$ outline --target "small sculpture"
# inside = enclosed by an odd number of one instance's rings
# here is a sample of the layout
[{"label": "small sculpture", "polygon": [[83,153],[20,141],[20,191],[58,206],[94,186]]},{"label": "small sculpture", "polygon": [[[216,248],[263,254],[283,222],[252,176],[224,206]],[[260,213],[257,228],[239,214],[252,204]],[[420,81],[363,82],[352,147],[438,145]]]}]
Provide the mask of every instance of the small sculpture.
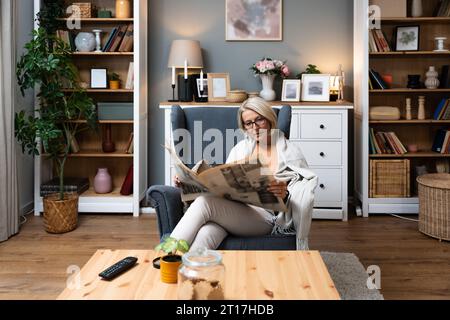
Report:
[{"label": "small sculpture", "polygon": [[419,105],[418,116],[418,120],[425,120],[426,116],[425,115],[425,96],[420,96],[419,99]]},{"label": "small sculpture", "polygon": [[337,102],[340,103],[344,102],[345,100],[344,96],[345,80],[345,73],[342,68],[342,63],[341,65],[340,63],[339,68],[335,75],[338,77],[339,81],[339,88]]},{"label": "small sculpture", "polygon": [[439,87],[440,83],[440,82],[438,78],[439,75],[434,66],[430,66],[428,71],[426,74],[426,78],[425,85],[427,89],[436,89]]},{"label": "small sculpture", "polygon": [[406,120],[412,120],[411,105],[411,98],[407,98],[406,101]]}]

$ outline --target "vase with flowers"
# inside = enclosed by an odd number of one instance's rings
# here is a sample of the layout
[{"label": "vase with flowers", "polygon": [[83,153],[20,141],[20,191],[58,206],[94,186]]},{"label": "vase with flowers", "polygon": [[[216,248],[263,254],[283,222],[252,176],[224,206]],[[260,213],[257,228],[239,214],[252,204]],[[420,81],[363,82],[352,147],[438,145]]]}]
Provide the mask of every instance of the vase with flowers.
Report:
[{"label": "vase with flowers", "polygon": [[274,101],[276,98],[276,94],[273,88],[273,82],[277,76],[284,78],[289,77],[290,73],[289,69],[285,62],[279,60],[275,60],[270,58],[264,58],[252,65],[251,69],[255,75],[260,77],[262,82],[263,89],[260,93],[260,96],[267,101]]}]

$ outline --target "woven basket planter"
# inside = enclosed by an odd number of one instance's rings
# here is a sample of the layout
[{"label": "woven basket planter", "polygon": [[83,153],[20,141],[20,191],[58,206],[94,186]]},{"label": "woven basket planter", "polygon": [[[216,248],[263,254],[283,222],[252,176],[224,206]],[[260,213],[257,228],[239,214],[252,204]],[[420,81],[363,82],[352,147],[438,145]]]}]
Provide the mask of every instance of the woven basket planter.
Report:
[{"label": "woven basket planter", "polygon": [[419,200],[420,204],[419,223],[419,231],[427,235],[437,239],[450,241],[450,174],[430,174],[418,177],[417,181],[419,185]]},{"label": "woven basket planter", "polygon": [[59,193],[49,195],[44,198],[44,222],[45,230],[50,233],[59,234],[72,231],[77,228],[78,218],[78,194],[65,194],[64,200],[59,200]]}]

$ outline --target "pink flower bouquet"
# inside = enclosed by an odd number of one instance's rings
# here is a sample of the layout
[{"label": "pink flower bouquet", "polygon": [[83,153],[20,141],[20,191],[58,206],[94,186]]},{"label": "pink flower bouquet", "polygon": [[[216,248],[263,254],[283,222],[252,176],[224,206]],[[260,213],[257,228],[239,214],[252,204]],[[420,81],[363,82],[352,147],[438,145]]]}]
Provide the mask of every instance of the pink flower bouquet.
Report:
[{"label": "pink flower bouquet", "polygon": [[263,58],[262,60],[257,62],[250,68],[254,73],[255,75],[259,75],[263,74],[268,75],[278,75],[284,78],[288,77],[290,75],[290,71],[288,67],[285,62],[278,60],[274,60],[270,58]]}]

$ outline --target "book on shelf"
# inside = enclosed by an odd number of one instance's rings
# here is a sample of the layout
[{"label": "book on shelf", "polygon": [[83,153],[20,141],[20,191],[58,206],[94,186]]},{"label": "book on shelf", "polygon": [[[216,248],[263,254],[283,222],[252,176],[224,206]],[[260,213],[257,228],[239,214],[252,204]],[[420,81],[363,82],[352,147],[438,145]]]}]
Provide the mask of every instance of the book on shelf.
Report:
[{"label": "book on shelf", "polygon": [[131,165],[128,171],[123,183],[121,187],[120,194],[126,196],[128,196],[132,194],[133,192],[133,165]]},{"label": "book on shelf", "polygon": [[125,153],[130,154],[134,153],[133,152],[134,137],[134,133],[132,131],[131,133],[125,149]]},{"label": "book on shelf", "polygon": [[[448,130],[446,129],[439,129],[436,134],[435,137],[432,149],[433,152],[442,153],[450,153],[450,151],[444,143],[446,141],[446,137],[450,134]],[[448,137],[447,139],[447,145],[448,143]]]},{"label": "book on shelf", "polygon": [[435,111],[433,118],[435,120],[450,120],[450,99],[447,99],[445,98],[441,100],[438,106]]},{"label": "book on shelf", "polygon": [[56,37],[65,42],[72,52],[76,51],[75,41],[74,40],[74,34],[66,30],[57,30],[56,33]]},{"label": "book on shelf", "polygon": [[112,42],[118,31],[118,27],[114,27],[111,32],[106,43],[105,44],[102,50],[104,52],[108,52],[108,51],[112,44]]},{"label": "book on shelf", "polygon": [[[64,180],[64,187],[63,185],[64,192],[75,192],[81,194],[89,189],[90,184],[89,183],[89,179],[87,178],[65,177]],[[40,189],[40,193],[41,197],[45,196],[50,194],[59,192],[60,188],[60,184],[59,177],[56,177],[51,180],[41,184]]]},{"label": "book on shelf", "polygon": [[448,65],[443,65],[442,68],[439,78],[440,83],[439,88],[443,89],[450,88],[450,66]]},{"label": "book on shelf", "polygon": [[374,89],[380,89],[384,90],[390,88],[382,78],[379,73],[372,69],[370,69],[369,72],[369,78],[371,82]]},{"label": "book on shelf", "polygon": [[385,35],[381,29],[371,29],[369,33],[369,45],[372,53],[373,52],[391,52],[391,49]]},{"label": "book on shelf", "polygon": [[370,150],[370,154],[389,154],[402,155],[407,153],[407,151],[403,144],[394,132],[379,132],[375,133],[372,127],[370,130],[369,140]]},{"label": "book on shelf", "polygon": [[450,1],[448,0],[442,0],[438,5],[436,10],[435,10],[437,18],[438,17],[449,17],[450,15]]},{"label": "book on shelf", "polygon": [[134,62],[130,62],[128,71],[127,78],[126,82],[125,89],[131,90],[134,89]]},{"label": "book on shelf", "polygon": [[131,52],[133,51],[134,39],[134,27],[131,23],[127,28],[122,42],[118,50],[120,52]]},{"label": "book on shelf", "polygon": [[119,46],[124,40],[125,35],[127,30],[127,26],[125,25],[123,25],[118,27],[118,30],[112,40],[111,43],[110,47],[108,48],[108,52],[116,52],[119,47]]}]

